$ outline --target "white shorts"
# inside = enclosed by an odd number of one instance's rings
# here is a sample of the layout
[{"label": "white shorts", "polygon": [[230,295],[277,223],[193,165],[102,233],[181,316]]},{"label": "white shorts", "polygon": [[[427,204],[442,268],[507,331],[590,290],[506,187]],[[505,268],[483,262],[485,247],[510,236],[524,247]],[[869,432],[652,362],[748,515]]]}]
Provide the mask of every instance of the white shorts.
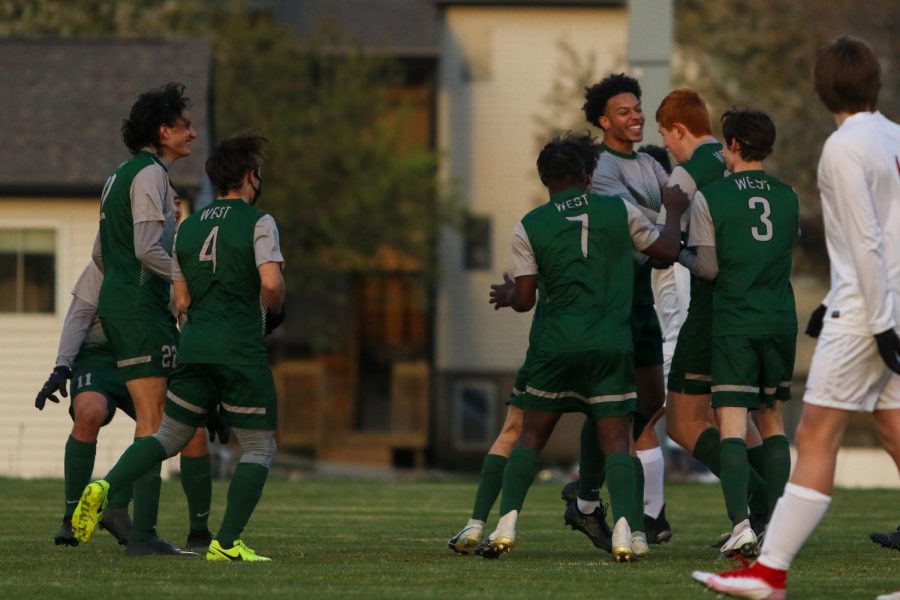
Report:
[{"label": "white shorts", "polygon": [[900,409],[900,377],[887,367],[878,352],[874,337],[830,331],[826,326],[818,339],[807,380],[803,401],[814,405],[856,412],[872,412],[876,410]]}]

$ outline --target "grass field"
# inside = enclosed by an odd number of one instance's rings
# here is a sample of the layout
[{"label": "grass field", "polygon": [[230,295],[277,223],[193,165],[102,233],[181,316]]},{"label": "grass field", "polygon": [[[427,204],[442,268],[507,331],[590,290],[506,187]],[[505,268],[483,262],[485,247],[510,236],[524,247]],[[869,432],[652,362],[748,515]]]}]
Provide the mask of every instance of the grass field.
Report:
[{"label": "grass field", "polygon": [[[58,481],[0,480],[3,507],[0,520],[0,598],[269,598],[353,597],[362,598],[520,598],[543,597],[656,598],[714,598],[690,579],[690,571],[730,569],[730,563],[715,560],[715,551],[704,546],[728,528],[718,485],[674,485],[667,488],[668,514],[676,535],[669,545],[653,547],[652,557],[635,564],[615,565],[580,534],[563,527],[558,483],[535,484],[520,521],[518,546],[499,562],[451,554],[445,540],[467,521],[475,480],[444,482],[270,481],[243,540],[274,562],[266,564],[207,563],[200,559],[127,558],[107,533],[100,531],[90,544],[75,548],[55,547],[51,540],[60,520],[62,484]],[[789,583],[790,598],[871,598],[900,587],[900,553],[880,548],[868,540],[869,531],[895,528],[899,516],[896,490],[838,491],[829,513],[796,562]],[[178,482],[164,482],[159,531],[174,542],[183,543],[188,528],[184,502]],[[215,483],[212,524],[218,524],[224,506],[225,483]]]}]

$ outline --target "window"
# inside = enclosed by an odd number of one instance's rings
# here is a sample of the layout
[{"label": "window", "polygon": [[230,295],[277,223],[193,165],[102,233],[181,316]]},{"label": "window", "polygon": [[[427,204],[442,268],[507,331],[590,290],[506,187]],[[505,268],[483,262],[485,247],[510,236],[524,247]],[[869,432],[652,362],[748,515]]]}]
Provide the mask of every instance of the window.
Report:
[{"label": "window", "polygon": [[0,229],[0,313],[55,313],[55,257],[56,235],[53,230],[37,229]]},{"label": "window", "polygon": [[453,389],[453,430],[454,446],[461,449],[470,448],[482,449],[493,441],[496,434],[496,421],[497,389],[493,381],[482,379],[470,379],[456,382]]}]

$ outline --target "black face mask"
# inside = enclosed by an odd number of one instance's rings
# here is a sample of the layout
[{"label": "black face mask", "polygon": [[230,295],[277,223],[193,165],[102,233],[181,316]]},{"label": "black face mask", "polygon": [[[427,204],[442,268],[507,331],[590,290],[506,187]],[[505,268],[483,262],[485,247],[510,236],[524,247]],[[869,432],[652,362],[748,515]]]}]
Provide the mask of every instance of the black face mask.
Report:
[{"label": "black face mask", "polygon": [[255,205],[259,198],[261,194],[263,185],[262,179],[258,171],[254,171],[254,175],[255,174],[259,182],[260,183],[256,186],[251,185],[254,192],[254,195],[249,205]]}]

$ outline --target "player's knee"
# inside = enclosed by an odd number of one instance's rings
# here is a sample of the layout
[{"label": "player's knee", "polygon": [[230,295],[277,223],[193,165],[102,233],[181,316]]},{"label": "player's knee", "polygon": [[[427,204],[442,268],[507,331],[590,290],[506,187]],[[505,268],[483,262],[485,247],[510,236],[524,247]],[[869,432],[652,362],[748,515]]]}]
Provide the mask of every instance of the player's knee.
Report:
[{"label": "player's knee", "polygon": [[106,398],[98,395],[97,397],[81,398],[76,399],[73,408],[73,412],[74,428],[80,431],[89,431],[96,435],[103,423],[109,415],[109,407]]},{"label": "player's knee", "polygon": [[167,457],[173,456],[186,446],[196,432],[196,428],[179,422],[165,414],[161,422],[158,430],[154,435],[166,451]]},{"label": "player's knee", "polygon": [[242,451],[241,457],[239,462],[248,463],[254,463],[269,468],[276,450],[275,430],[257,430],[237,428],[232,428],[232,432],[236,435]]}]

